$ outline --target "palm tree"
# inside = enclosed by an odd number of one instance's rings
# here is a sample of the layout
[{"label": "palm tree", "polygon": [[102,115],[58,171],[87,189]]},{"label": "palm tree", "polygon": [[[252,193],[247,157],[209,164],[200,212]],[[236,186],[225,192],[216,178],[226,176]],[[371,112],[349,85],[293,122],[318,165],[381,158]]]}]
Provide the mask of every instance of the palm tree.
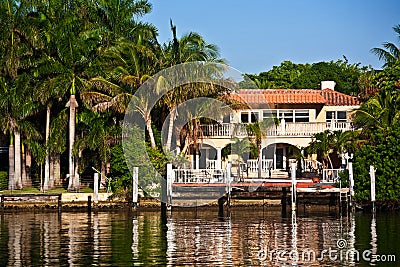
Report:
[{"label": "palm tree", "polygon": [[371,52],[378,56],[379,60],[383,60],[385,62],[383,66],[384,67],[389,67],[393,65],[395,63],[400,60],[400,24],[393,26],[393,29],[396,33],[398,35],[397,37],[399,40],[399,45],[393,44],[395,43],[385,42],[383,44],[383,48],[373,48],[372,47]]},{"label": "palm tree", "polygon": [[29,23],[29,15],[32,8],[28,3],[21,3],[18,1],[7,0],[0,3],[0,36],[2,45],[0,48],[0,99],[1,113],[0,120],[3,131],[10,134],[9,166],[10,188],[19,189],[30,182],[22,178],[25,166],[22,166],[22,138],[34,135],[38,135],[34,128],[27,120],[28,116],[34,113],[37,107],[32,100],[30,92],[28,89],[30,85],[29,80],[31,66],[30,62],[31,58],[35,56],[35,48],[36,42],[34,37],[36,33]]},{"label": "palm tree", "polygon": [[156,40],[147,39],[154,35],[154,28],[146,26],[142,28],[137,24],[135,42],[122,38],[118,41],[116,45],[105,50],[103,54],[107,62],[112,62],[111,66],[105,70],[107,77],[96,77],[90,80],[93,86],[96,90],[90,90],[86,91],[81,94],[83,100],[91,106],[93,110],[100,112],[105,112],[111,110],[120,115],[124,114],[131,100],[135,98],[137,107],[140,111],[145,119],[146,125],[150,138],[152,148],[156,148],[156,144],[152,128],[150,108],[146,106],[147,101],[142,98],[140,99],[134,96],[137,89],[156,72],[159,66],[157,46],[152,45]]},{"label": "palm tree", "polygon": [[[165,67],[170,67],[178,64],[195,61],[222,63],[224,62],[219,55],[219,50],[216,45],[207,43],[203,37],[199,33],[191,32],[183,36],[179,40],[177,37],[176,26],[170,21],[173,40],[163,45],[163,61]],[[212,91],[219,88],[202,84],[197,84],[194,86],[192,85],[180,86],[169,91],[163,98],[164,103],[165,103],[170,111],[170,116],[168,132],[166,144],[166,150],[170,150],[171,148],[173,128],[174,128],[173,123],[176,118],[175,107],[186,100],[193,97],[206,96],[215,92]]]},{"label": "palm tree", "polygon": [[319,133],[313,135],[312,140],[307,148],[308,152],[311,153],[319,155],[322,157],[323,165],[324,163],[324,168],[329,168],[329,164],[331,168],[333,168],[332,159],[331,161],[330,154],[332,153],[335,146],[335,142],[333,132],[326,130],[326,131]]},{"label": "palm tree", "polygon": [[[86,149],[96,153],[95,161],[100,161],[100,167],[102,178],[101,183],[105,184],[104,178],[107,173],[107,167],[109,164],[111,156],[111,147],[116,144],[119,139],[116,137],[120,134],[118,128],[110,113],[101,114],[96,112],[86,110],[79,115],[78,121],[81,126],[79,127],[81,134],[76,143],[75,150],[82,151],[84,154]],[[99,169],[99,166],[95,167]]]},{"label": "palm tree", "polygon": [[391,92],[390,90],[380,90],[379,93],[370,98],[369,100],[361,105],[360,109],[356,110],[354,114],[354,122],[361,124],[364,132],[369,132],[375,129],[379,129],[384,131],[388,131],[394,124],[398,124],[400,121],[400,95],[398,91]]}]

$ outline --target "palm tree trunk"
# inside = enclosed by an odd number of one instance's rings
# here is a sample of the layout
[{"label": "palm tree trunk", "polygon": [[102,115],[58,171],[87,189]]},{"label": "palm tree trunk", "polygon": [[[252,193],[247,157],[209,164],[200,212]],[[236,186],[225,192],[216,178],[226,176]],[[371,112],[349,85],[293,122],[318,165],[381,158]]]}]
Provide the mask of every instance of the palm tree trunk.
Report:
[{"label": "palm tree trunk", "polygon": [[10,190],[14,190],[15,188],[15,153],[13,136],[12,133],[10,139],[9,152],[9,178],[8,189]]},{"label": "palm tree trunk", "polygon": [[43,190],[47,191],[50,187],[50,162],[50,157],[48,147],[48,143],[50,131],[50,114],[51,110],[50,109],[50,105],[47,105],[46,120],[45,138],[46,146],[46,153],[45,164],[44,177],[44,181]]},{"label": "palm tree trunk", "polygon": [[146,120],[146,127],[148,131],[150,138],[151,148],[156,148],[156,144],[155,140],[154,135],[151,124],[151,116],[150,114]]},{"label": "palm tree trunk", "polygon": [[171,150],[172,139],[173,129],[174,122],[176,115],[176,109],[173,109],[170,114],[169,123],[167,139],[166,144],[166,150],[169,151]]},{"label": "palm tree trunk", "polygon": [[68,190],[74,190],[78,189],[79,185],[80,184],[76,184],[75,175],[75,160],[73,154],[73,148],[75,139],[76,113],[76,109],[78,106],[78,104],[76,100],[75,95],[71,94],[70,99],[65,107],[69,107],[70,111],[69,122],[69,181]]},{"label": "palm tree trunk", "polygon": [[53,162],[54,182],[54,186],[56,187],[60,187],[61,185],[61,175],[60,158],[60,154],[56,154],[54,155],[53,156]]},{"label": "palm tree trunk", "polygon": [[21,169],[22,183],[22,187],[24,188],[29,187],[27,178],[26,161],[25,147],[22,143],[21,160]]},{"label": "palm tree trunk", "polygon": [[55,185],[54,176],[54,155],[52,152],[49,157],[49,182],[48,186],[49,184],[49,189],[54,189]]},{"label": "palm tree trunk", "polygon": [[32,156],[30,150],[27,148],[25,151],[25,159],[26,177],[26,187],[32,187],[31,167],[32,165]]},{"label": "palm tree trunk", "polygon": [[14,173],[15,188],[13,189],[22,189],[22,180],[21,161],[21,136],[18,130],[14,132],[15,140],[15,165],[15,175]]}]

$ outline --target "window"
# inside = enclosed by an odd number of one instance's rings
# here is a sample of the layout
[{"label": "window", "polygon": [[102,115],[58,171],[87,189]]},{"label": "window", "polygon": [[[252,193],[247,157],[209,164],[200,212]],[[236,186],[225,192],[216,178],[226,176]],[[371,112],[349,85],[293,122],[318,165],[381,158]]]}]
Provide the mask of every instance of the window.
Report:
[{"label": "window", "polygon": [[241,122],[244,123],[248,123],[249,121],[249,119],[248,112],[242,112],[241,115]]},{"label": "window", "polygon": [[279,110],[279,114],[278,118],[280,119],[284,118],[285,120],[285,122],[293,122],[293,110]]},{"label": "window", "polygon": [[309,110],[295,110],[295,122],[309,122]]},{"label": "window", "polygon": [[241,112],[241,122],[244,123],[251,123],[259,121],[259,112]]},{"label": "window", "polygon": [[251,116],[250,120],[252,123],[255,122],[259,121],[259,113],[257,112],[251,112]]},{"label": "window", "polygon": [[222,122],[225,123],[229,123],[231,120],[231,114],[230,114],[223,116],[223,118]]},{"label": "window", "polygon": [[346,122],[347,120],[347,112],[345,111],[327,111],[326,114],[326,122],[336,121],[337,122]]},{"label": "window", "polygon": [[284,118],[286,122],[309,122],[309,110],[264,110],[263,113],[263,120],[274,118],[278,118],[279,120],[283,118]]}]

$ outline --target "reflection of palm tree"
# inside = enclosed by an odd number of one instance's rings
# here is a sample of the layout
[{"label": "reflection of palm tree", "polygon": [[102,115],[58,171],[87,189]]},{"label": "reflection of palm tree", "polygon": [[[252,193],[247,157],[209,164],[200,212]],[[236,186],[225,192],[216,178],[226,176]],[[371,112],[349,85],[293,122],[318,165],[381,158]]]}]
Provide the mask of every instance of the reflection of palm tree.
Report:
[{"label": "reflection of palm tree", "polygon": [[[395,63],[400,60],[400,42],[398,47],[395,43],[385,42],[384,41],[383,46],[385,48],[375,48],[371,49],[371,52],[377,55],[379,59],[380,60],[382,60],[386,63],[382,66],[384,67],[389,67],[393,65]],[[397,25],[393,27],[393,29],[397,34],[398,36],[396,37],[400,38],[400,24]]]}]

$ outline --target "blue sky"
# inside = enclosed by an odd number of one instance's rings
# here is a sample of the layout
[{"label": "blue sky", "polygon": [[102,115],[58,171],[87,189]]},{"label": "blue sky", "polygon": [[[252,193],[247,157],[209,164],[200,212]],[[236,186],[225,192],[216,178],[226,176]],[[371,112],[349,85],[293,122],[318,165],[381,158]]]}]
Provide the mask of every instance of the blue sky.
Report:
[{"label": "blue sky", "polygon": [[392,27],[400,22],[400,0],[333,0],[329,1],[321,0],[256,0],[252,1],[220,0],[150,0],[153,6],[153,12],[142,19],[153,24],[159,29],[159,41],[164,42],[172,38],[169,23],[170,17],[177,27],[178,37],[193,30],[204,36],[208,42],[216,44],[220,48],[221,56],[226,59],[229,65],[245,73],[257,73],[268,70],[274,65],[278,65],[286,59],[296,63],[310,63],[342,59],[344,54],[351,63],[361,62],[362,65],[370,65],[377,70],[384,64],[378,61],[377,57],[369,52],[372,47],[380,47],[383,42],[387,41],[399,44]]}]

